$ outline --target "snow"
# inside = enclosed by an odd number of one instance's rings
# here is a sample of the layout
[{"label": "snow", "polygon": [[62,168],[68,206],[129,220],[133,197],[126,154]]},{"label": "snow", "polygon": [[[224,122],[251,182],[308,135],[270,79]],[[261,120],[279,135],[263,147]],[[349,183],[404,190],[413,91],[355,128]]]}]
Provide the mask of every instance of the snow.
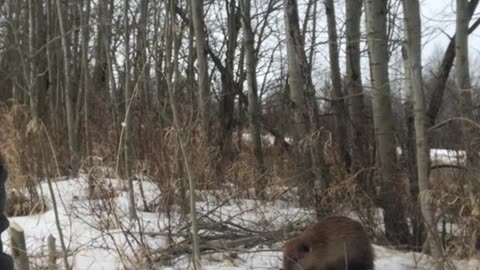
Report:
[{"label": "snow", "polygon": [[[430,149],[430,158],[432,162],[432,165],[463,165],[465,161],[465,151],[460,150],[440,149]],[[397,155],[401,156],[400,155],[402,154],[402,150],[400,147],[396,147]]]},{"label": "snow", "polygon": [[[60,223],[63,231],[65,243],[69,252],[69,263],[77,270],[103,269],[108,270],[125,269],[125,265],[131,269],[143,269],[136,264],[135,256],[142,258],[142,248],[137,240],[141,239],[150,251],[165,248],[167,244],[166,230],[169,223],[165,212],[143,212],[143,205],[139,191],[139,182],[134,182],[136,201],[140,224],[129,221],[127,193],[121,190],[121,186],[115,179],[105,179],[107,185],[118,191],[118,196],[111,199],[109,207],[116,211],[107,211],[101,200],[87,200],[87,182],[82,174],[79,178],[69,179],[57,179],[52,183],[58,206]],[[264,204],[248,198],[234,199],[224,199],[237,192],[234,187],[221,191],[198,191],[202,200],[197,203],[197,209],[200,214],[208,213],[209,218],[222,224],[236,224],[249,229],[270,231],[277,230],[288,223],[306,221],[313,219],[313,214],[285,200],[278,199]],[[281,249],[283,242],[266,245],[256,246],[239,250],[202,254],[202,262],[205,270],[280,269],[282,258]],[[44,180],[38,188],[46,199],[48,210],[41,214],[9,218],[11,223],[16,223],[24,229],[27,243],[27,248],[32,264],[46,264],[47,239],[50,234],[56,238],[58,256],[57,265],[63,267],[59,237],[47,184]],[[430,269],[431,265],[430,257],[424,254],[400,251],[375,245],[376,261],[376,269],[404,270],[411,269]],[[146,179],[142,181],[146,201],[150,203],[158,201],[162,194],[156,185]],[[190,257],[184,255],[176,258],[170,266],[163,265],[157,269],[191,269]],[[462,153],[433,149],[432,154],[438,159],[448,162],[459,157]],[[169,222],[175,231],[185,223],[175,209]],[[10,253],[8,229],[2,236],[4,240],[4,248]],[[467,269],[467,261],[454,261],[456,269]],[[201,231],[207,235],[215,235],[218,231]],[[175,237],[177,242],[184,238]]]},{"label": "snow", "polygon": [[432,162],[432,164],[448,164],[459,165],[464,164],[465,160],[465,151],[450,150],[444,149],[431,149],[430,154]]},{"label": "snow", "polygon": [[[270,146],[274,145],[275,141],[275,137],[273,135],[269,134],[264,134],[266,135],[262,135],[262,142],[264,146]],[[242,131],[242,141],[247,143],[251,143],[252,141],[252,136],[250,132],[246,131]],[[284,139],[287,143],[291,143],[294,141],[290,138],[284,138]]]}]

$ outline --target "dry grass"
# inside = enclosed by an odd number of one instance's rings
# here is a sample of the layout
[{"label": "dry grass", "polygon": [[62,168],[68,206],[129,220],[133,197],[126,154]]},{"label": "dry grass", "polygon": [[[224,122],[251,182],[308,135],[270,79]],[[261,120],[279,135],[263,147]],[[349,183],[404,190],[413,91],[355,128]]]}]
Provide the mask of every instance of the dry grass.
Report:
[{"label": "dry grass", "polygon": [[41,175],[42,168],[39,161],[42,159],[42,152],[35,144],[36,138],[35,134],[37,130],[30,118],[28,110],[25,106],[14,105],[10,106],[2,105],[0,108],[0,121],[2,124],[2,131],[0,132],[1,150],[1,154],[4,158],[7,169],[9,173],[9,177],[7,182],[8,198],[6,205],[6,212],[10,215],[24,215],[41,212],[46,208],[43,200],[37,190],[37,176]]},{"label": "dry grass", "polygon": [[[199,194],[214,194],[217,201],[248,199],[258,199],[254,189],[259,181],[263,181],[267,191],[263,202],[282,200],[290,202],[299,200],[296,193],[299,186],[296,182],[295,157],[291,153],[310,153],[314,159],[317,184],[322,176],[327,184],[326,190],[315,189],[315,209],[318,216],[333,214],[352,214],[358,217],[374,236],[381,238],[377,229],[379,225],[375,215],[375,198],[361,189],[357,180],[360,173],[373,177],[374,168],[365,168],[361,171],[347,172],[338,155],[333,136],[327,129],[319,130],[291,145],[289,153],[280,145],[263,140],[263,149],[266,171],[259,177],[251,143],[241,140],[241,132],[233,132],[232,159],[220,165],[220,149],[217,138],[208,138],[193,120],[189,105],[182,105],[182,127],[189,159]],[[90,208],[97,217],[97,226],[104,229],[117,228],[114,210],[117,190],[105,184],[106,178],[116,178],[121,181],[124,177],[122,149],[119,145],[120,127],[115,125],[106,100],[99,98],[91,107],[88,126],[90,131],[86,134],[84,121],[79,121],[78,131],[83,153],[86,148],[85,139],[89,139],[90,156],[75,160],[70,159],[66,131],[62,114],[58,113],[58,119],[52,120],[47,116],[43,123],[51,136],[57,164],[42,132],[32,120],[27,106],[0,104],[0,118],[3,128],[0,132],[1,152],[8,164],[9,176],[8,186],[9,194],[7,213],[12,216],[44,211],[44,204],[35,187],[41,178],[77,174],[79,170],[85,172],[93,185],[90,194]],[[168,125],[165,116],[138,106],[133,106],[133,135],[135,161],[134,174],[139,180],[151,182],[158,186],[161,194],[154,200],[145,202],[143,210],[166,213],[168,217],[178,210],[182,213],[188,214],[186,174],[178,143],[176,130]],[[466,255],[470,245],[468,241],[478,224],[469,215],[469,201],[465,193],[444,193],[435,194],[438,218],[457,224],[456,228],[445,232],[444,240],[447,253],[461,257]]]}]

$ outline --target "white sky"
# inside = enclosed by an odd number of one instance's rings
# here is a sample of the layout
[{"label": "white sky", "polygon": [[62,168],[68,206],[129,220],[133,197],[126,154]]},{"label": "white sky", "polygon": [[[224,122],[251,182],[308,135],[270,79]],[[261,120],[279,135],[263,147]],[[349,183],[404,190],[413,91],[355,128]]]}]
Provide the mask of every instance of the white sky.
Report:
[{"label": "white sky", "polygon": [[[429,74],[432,66],[440,61],[449,43],[449,37],[455,33],[455,0],[420,0],[421,4],[423,39],[424,48],[422,54],[424,69],[424,74]],[[283,42],[284,36],[283,8],[279,8],[270,18],[269,26],[266,30],[268,38],[262,45],[262,55],[257,67],[257,78],[259,86],[262,86],[263,80],[276,80],[280,78],[280,65],[286,62],[286,53]],[[315,52],[313,67],[313,78],[319,89],[329,78],[329,63],[325,13],[323,0],[318,0],[316,39],[317,45]],[[225,38],[220,30],[221,26],[225,27],[224,1],[218,1],[215,8],[210,9],[206,18],[208,27],[215,30],[210,31],[209,36],[210,44],[221,58],[224,59],[225,47],[222,46]],[[470,67],[473,83],[480,83],[480,47],[476,44],[480,44],[480,28],[469,36],[470,48]],[[341,44],[340,59],[342,73],[345,74],[345,49],[344,42],[345,2],[350,0],[336,0],[336,6],[337,26]],[[396,53],[390,60],[391,69],[390,76],[393,88],[401,89],[401,81],[403,74],[402,60],[398,49]],[[362,55],[362,64],[364,83],[368,84],[369,71],[367,54]],[[265,11],[267,0],[258,0],[253,2],[252,13]],[[303,22],[305,14],[305,4],[307,0],[299,0],[300,18]],[[218,78],[212,80],[212,86],[221,87]],[[267,90],[274,90],[275,86],[270,82],[266,82]],[[271,70],[267,70],[272,53],[274,59]],[[263,16],[259,15],[252,23],[256,25]],[[480,16],[480,7],[476,12],[472,21]],[[400,17],[396,23],[402,27],[403,21]],[[308,36],[306,50],[308,51],[309,47]],[[362,26],[364,23],[364,16],[362,16]],[[398,13],[402,11],[400,6]],[[362,48],[366,49],[365,43]],[[403,38],[402,35],[396,38]]]},{"label": "white sky", "polygon": [[[440,62],[450,41],[450,37],[454,35],[455,31],[455,21],[456,13],[455,0],[420,0],[421,6],[422,34],[422,42],[423,46],[422,55],[422,59],[424,70],[424,75],[429,75],[434,67]],[[480,27],[469,36],[469,44],[470,68],[472,83],[476,84],[480,84]],[[403,62],[399,48],[397,49],[390,59],[390,77],[392,93],[395,93],[403,88]],[[317,69],[317,77],[329,70],[328,59],[328,46],[323,46],[316,55],[316,62],[322,67]],[[345,13],[344,8],[346,0],[336,2],[337,27],[343,31],[342,25],[345,21]],[[365,84],[369,84],[369,70],[367,54],[365,52],[362,57],[362,72]],[[403,17],[401,5],[397,10],[398,14],[397,25],[403,28]],[[342,45],[341,63],[342,72],[345,73],[345,48],[343,43]],[[477,8],[471,21],[472,22],[480,17],[480,8]],[[321,24],[326,24],[322,4],[319,16],[322,20]],[[327,39],[326,33],[317,36],[323,41]],[[403,39],[403,31],[393,38]],[[364,14],[362,20],[362,30],[364,35]],[[366,51],[366,43],[362,45]]]},{"label": "white sky", "polygon": [[[449,42],[449,36],[453,36],[455,32],[455,0],[421,0],[421,7],[423,30],[425,34],[423,37],[423,41],[425,48],[423,52],[424,65],[428,65],[432,61],[440,61],[439,58],[441,58]],[[479,73],[477,70],[480,65],[480,28],[469,35],[469,47],[471,69],[472,75],[478,79]],[[472,22],[480,16],[479,9],[478,7],[472,19]],[[437,55],[439,51],[441,55]]]}]

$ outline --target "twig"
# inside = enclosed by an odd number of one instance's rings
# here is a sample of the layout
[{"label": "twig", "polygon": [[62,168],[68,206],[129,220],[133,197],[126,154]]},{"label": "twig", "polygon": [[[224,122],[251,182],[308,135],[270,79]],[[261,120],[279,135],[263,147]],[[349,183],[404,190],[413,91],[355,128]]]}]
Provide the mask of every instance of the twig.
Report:
[{"label": "twig", "polygon": [[[246,249],[256,246],[260,244],[265,245],[270,245],[283,240],[288,239],[297,234],[305,226],[299,225],[301,226],[288,226],[275,231],[263,232],[251,235],[238,235],[234,238],[226,239],[223,236],[221,239],[209,240],[202,239],[201,243],[199,247],[201,252],[208,251],[221,252],[226,251],[230,252],[235,251],[242,252]],[[160,255],[155,260],[160,261],[171,258],[186,254],[191,254],[191,244],[188,240],[167,248],[160,249],[153,252]]]}]

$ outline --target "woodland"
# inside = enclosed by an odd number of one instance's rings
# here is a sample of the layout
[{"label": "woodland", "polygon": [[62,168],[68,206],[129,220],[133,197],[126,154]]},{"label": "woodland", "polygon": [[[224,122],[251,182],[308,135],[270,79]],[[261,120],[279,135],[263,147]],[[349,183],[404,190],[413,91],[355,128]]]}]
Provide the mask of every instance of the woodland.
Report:
[{"label": "woodland", "polygon": [[[480,269],[480,256],[480,166],[479,79],[476,41],[480,18],[477,7],[480,0],[433,1],[429,0],[182,0],[0,0],[0,153],[9,171],[6,187],[7,201],[6,215],[14,227],[22,227],[26,235],[26,269],[280,269],[282,244],[316,220],[331,215],[350,216],[363,224],[378,254],[382,248],[428,258],[423,267],[397,269],[464,269],[458,263],[469,261],[469,269]],[[441,2],[450,10],[450,17],[428,17],[423,13]],[[3,233],[4,249],[11,254],[12,232]],[[425,49],[437,35],[444,37],[434,50]],[[118,265],[101,265],[102,257],[113,256]],[[272,252],[271,264],[261,262],[263,252]],[[229,266],[207,266],[217,260],[232,262]],[[251,253],[260,254],[253,261],[238,259]]]}]

